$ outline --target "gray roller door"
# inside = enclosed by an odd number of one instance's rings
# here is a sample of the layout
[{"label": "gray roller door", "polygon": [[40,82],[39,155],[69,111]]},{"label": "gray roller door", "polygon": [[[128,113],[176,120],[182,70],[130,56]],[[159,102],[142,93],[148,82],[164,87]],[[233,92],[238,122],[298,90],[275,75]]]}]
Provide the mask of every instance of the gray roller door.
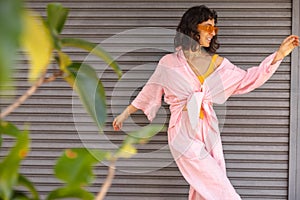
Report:
[{"label": "gray roller door", "polygon": [[[116,58],[124,72],[124,77],[119,81],[111,69],[94,57],[73,49],[66,49],[74,60],[84,60],[96,67],[107,91],[108,115],[105,137],[98,134],[96,128],[91,121],[84,113],[77,98],[61,80],[42,86],[38,93],[30,99],[8,118],[21,126],[25,122],[31,122],[32,151],[23,164],[22,172],[31,178],[38,186],[39,191],[45,194],[59,185],[59,181],[52,176],[52,167],[56,159],[61,153],[63,148],[82,147],[111,149],[125,138],[123,134],[113,132],[110,125],[115,115],[120,112],[134,97],[154,70],[158,60],[166,53],[172,51],[173,34],[183,12],[192,5],[204,4],[218,11],[220,32],[219,39],[222,45],[218,53],[244,69],[257,64],[268,55],[274,52],[284,37],[291,33],[292,2],[288,0],[268,0],[263,2],[255,0],[215,1],[177,1],[163,0],[141,1],[130,0],[124,1],[60,0],[65,6],[70,8],[70,18],[63,33],[66,36],[84,38],[102,45]],[[288,189],[290,87],[290,58],[286,58],[277,72],[265,85],[249,94],[233,97],[224,105],[215,107],[220,118],[223,143],[229,178],[243,199],[287,199]],[[132,200],[139,199],[187,199],[188,185],[182,177],[171,157],[167,145],[167,136],[165,132],[161,132],[148,144],[139,147],[139,154],[134,158],[118,162],[118,171],[106,200],[116,199]],[[124,134],[148,124],[147,118],[139,111],[127,121],[124,128]],[[18,86],[17,95],[23,92],[27,89],[25,60],[20,59],[19,71],[16,76]],[[106,163],[101,163],[95,168],[96,180],[90,191],[97,192],[107,173]],[[167,106],[163,105],[153,123],[167,124],[169,113]],[[28,6],[44,14],[45,5],[51,1],[33,0],[28,2]],[[8,147],[12,142],[8,140],[3,145]]]}]

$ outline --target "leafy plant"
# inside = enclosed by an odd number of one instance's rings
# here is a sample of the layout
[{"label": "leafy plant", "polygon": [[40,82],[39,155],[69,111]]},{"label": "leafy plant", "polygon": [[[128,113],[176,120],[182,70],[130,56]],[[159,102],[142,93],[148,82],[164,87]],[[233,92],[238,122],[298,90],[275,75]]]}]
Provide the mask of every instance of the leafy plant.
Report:
[{"label": "leafy plant", "polygon": [[19,186],[21,185],[26,187],[30,191],[32,195],[32,199],[39,199],[39,196],[35,188],[31,182],[25,177],[19,174],[19,166],[21,162],[26,156],[29,150],[29,145],[30,141],[29,137],[29,133],[27,130],[21,131],[15,126],[11,123],[2,121],[0,121],[0,140],[2,140],[2,135],[7,135],[12,137],[16,140],[15,144],[7,155],[0,164],[0,198],[4,200],[17,199],[26,196],[24,193],[14,189],[15,186]]},{"label": "leafy plant", "polygon": [[[28,79],[33,85],[22,96],[0,114],[0,144],[1,146],[3,134],[16,139],[15,145],[10,150],[2,159],[0,165],[0,200],[21,199],[28,199],[39,200],[39,195],[33,184],[24,176],[19,173],[19,168],[22,161],[26,156],[30,148],[30,135],[27,127],[23,132],[11,123],[2,120],[29,97],[43,84],[54,80],[59,77],[63,77],[78,94],[85,108],[99,128],[99,132],[101,132],[106,119],[105,90],[101,83],[94,68],[90,65],[78,62],[73,62],[68,55],[62,49],[65,47],[72,47],[82,49],[97,56],[108,64],[120,78],[122,73],[118,65],[110,55],[98,45],[92,43],[85,40],[74,38],[61,38],[61,34],[67,19],[69,10],[58,3],[52,3],[47,5],[47,18],[44,19],[33,12],[23,8],[22,0],[3,0],[0,4],[0,26],[8,29],[1,29],[0,40],[0,85],[9,85],[9,78],[12,73],[13,58],[16,51],[20,46],[25,52],[28,57],[30,65]],[[114,176],[115,162],[120,158],[129,158],[137,152],[134,144],[144,144],[153,136],[163,128],[160,126],[147,126],[136,132],[129,134],[123,142],[119,149],[114,152],[90,149],[66,149],[58,160],[55,166],[54,172],[55,176],[63,182],[63,186],[56,189],[48,194],[47,200],[67,198],[71,197],[81,199],[94,199],[94,195],[85,188],[91,184],[94,177],[93,170],[93,166],[102,160],[106,160],[110,161],[109,173],[106,180],[96,198],[98,200],[103,199],[109,187]],[[54,72],[51,77],[46,77],[49,64],[54,58],[60,70]],[[9,13],[10,20],[8,22],[2,12],[2,6],[10,6],[11,11],[17,11]],[[23,186],[28,190],[27,193],[19,190],[17,186]]]},{"label": "leafy plant", "polygon": [[21,13],[23,9],[23,4],[21,0],[1,0],[0,3],[0,28],[1,26],[0,33],[0,72],[0,92],[9,85],[11,75],[14,64],[13,62],[18,46],[18,39],[21,33]]}]

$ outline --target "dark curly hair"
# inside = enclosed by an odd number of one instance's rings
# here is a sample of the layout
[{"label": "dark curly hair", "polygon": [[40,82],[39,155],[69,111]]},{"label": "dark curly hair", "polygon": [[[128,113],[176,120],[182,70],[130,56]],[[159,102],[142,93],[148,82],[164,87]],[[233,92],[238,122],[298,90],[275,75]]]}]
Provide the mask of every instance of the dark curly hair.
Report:
[{"label": "dark curly hair", "polygon": [[[190,8],[184,13],[178,26],[176,30],[177,32],[174,41],[175,48],[179,47],[181,46],[183,50],[187,50],[191,49],[192,51],[196,51],[199,47],[199,41],[200,37],[199,33],[197,29],[197,25],[210,19],[214,19],[216,25],[217,21],[217,15],[216,11],[210,9],[204,5],[199,5],[201,6],[195,6]],[[204,48],[207,52],[212,54],[216,52],[216,51],[219,47],[220,46],[217,40],[217,35],[215,35],[212,39],[209,47],[204,47]]]}]

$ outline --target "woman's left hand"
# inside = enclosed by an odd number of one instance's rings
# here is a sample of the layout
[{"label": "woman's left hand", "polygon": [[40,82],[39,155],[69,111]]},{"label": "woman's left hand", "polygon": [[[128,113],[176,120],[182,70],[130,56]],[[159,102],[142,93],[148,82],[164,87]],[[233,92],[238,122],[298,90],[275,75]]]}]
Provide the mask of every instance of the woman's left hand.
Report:
[{"label": "woman's left hand", "polygon": [[276,55],[277,59],[275,60],[282,60],[283,58],[291,53],[295,47],[299,46],[299,37],[295,35],[291,35],[289,36],[285,39],[284,40],[281,44],[277,52],[277,57]]}]

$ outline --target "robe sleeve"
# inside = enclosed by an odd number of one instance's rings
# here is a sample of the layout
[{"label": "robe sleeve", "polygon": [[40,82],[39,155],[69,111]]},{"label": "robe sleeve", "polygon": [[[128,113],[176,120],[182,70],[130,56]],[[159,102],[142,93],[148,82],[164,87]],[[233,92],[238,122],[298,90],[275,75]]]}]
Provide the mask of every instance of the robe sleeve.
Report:
[{"label": "robe sleeve", "polygon": [[164,90],[162,85],[160,82],[162,74],[161,66],[160,63],[159,63],[154,72],[146,84],[136,97],[131,104],[138,109],[142,110],[147,117],[149,121],[152,121],[155,117],[157,112],[161,106],[162,96],[164,94]]},{"label": "robe sleeve", "polygon": [[274,64],[273,65],[271,64],[273,60],[277,53],[273,53],[273,54],[269,56],[262,61],[259,66],[248,68],[250,69],[244,70],[242,69],[237,67],[231,63],[227,60],[225,61],[225,65],[227,65],[226,70],[225,76],[227,76],[228,77],[224,77],[226,87],[225,85],[225,89],[228,96],[229,96],[237,94],[244,94],[249,92],[259,87],[265,83],[275,72],[279,66],[282,61],[282,60],[278,61]]}]

